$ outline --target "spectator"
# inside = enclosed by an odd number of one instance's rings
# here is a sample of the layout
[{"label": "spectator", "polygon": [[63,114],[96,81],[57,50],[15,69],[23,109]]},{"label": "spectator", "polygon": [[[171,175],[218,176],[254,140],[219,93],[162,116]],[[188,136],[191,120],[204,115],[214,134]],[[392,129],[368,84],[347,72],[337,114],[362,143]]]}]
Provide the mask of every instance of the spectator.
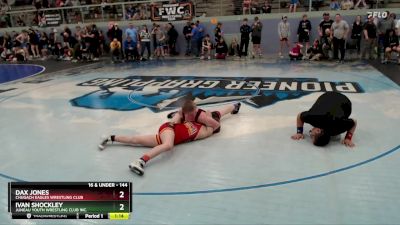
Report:
[{"label": "spectator", "polygon": [[319,37],[322,38],[324,36],[326,36],[325,31],[327,29],[331,29],[333,22],[334,22],[330,17],[329,13],[325,12],[324,14],[323,12],[323,19],[320,23],[318,29]]},{"label": "spectator", "polygon": [[114,23],[109,30],[108,29],[107,35],[109,39],[110,40],[114,40],[112,39],[117,38],[117,39],[121,44],[122,42],[123,31],[119,28],[119,27],[117,23]]},{"label": "spectator", "polygon": [[320,43],[318,39],[315,39],[312,46],[307,50],[308,55],[309,55],[308,59],[312,61],[320,61],[323,56],[322,48],[321,47]]},{"label": "spectator", "polygon": [[290,0],[289,12],[296,12],[297,8],[297,6],[299,2],[298,0]]},{"label": "spectator", "polygon": [[70,37],[72,34],[72,33],[71,29],[67,26],[64,27],[64,32],[67,32]]},{"label": "spectator", "polygon": [[48,50],[50,51],[51,55],[55,55],[56,39],[57,41],[56,35],[57,37],[56,33],[56,29],[54,29],[51,33],[50,31],[48,38],[49,36],[48,45]]},{"label": "spectator", "polygon": [[[192,44],[191,42],[192,49],[192,53],[196,56],[194,57],[199,57],[200,52],[199,45],[199,39],[201,44],[202,35],[198,28],[196,24],[192,23],[192,30],[190,36],[191,36]],[[201,47],[201,45],[200,44],[200,49]]]},{"label": "spectator", "polygon": [[25,52],[24,53],[23,55],[25,60],[28,58],[29,54],[28,47],[28,43],[29,39],[28,32],[25,30],[23,30],[20,34],[16,36],[15,41],[16,39],[16,44],[15,42],[14,46],[17,47]]},{"label": "spectator", "polygon": [[43,27],[46,26],[46,18],[44,14],[44,12],[38,12],[37,16],[38,24],[39,27]]},{"label": "spectator", "polygon": [[221,39],[223,34],[222,29],[222,23],[218,22],[216,27],[214,31],[215,42],[218,43],[219,43],[219,39]]},{"label": "spectator", "polygon": [[299,44],[303,46],[303,45],[301,44],[306,43],[306,49],[308,49],[310,45],[310,34],[312,27],[311,28],[311,23],[308,19],[306,14],[304,14],[301,21],[300,21],[297,32],[298,40]]},{"label": "spectator", "polygon": [[232,56],[238,56],[240,53],[239,44],[236,37],[234,37],[231,42],[229,50],[229,55]]},{"label": "spectator", "polygon": [[246,12],[248,12],[248,14],[251,14],[251,7],[252,1],[250,0],[243,0],[242,9],[243,7],[243,15],[246,15]]},{"label": "spectator", "polygon": [[341,4],[341,9],[344,10],[349,10],[354,8],[354,4],[352,0],[343,0]]},{"label": "spectator", "polygon": [[[397,53],[397,55],[399,55],[400,52],[399,39],[396,35],[394,30],[392,29],[388,29],[385,36],[384,46],[385,48],[385,58],[383,62],[384,63],[386,64],[391,58],[392,51],[393,52]],[[400,64],[400,57],[398,56],[398,64]]]},{"label": "spectator", "polygon": [[99,37],[99,30],[98,32],[97,27],[94,23],[91,27],[89,35],[90,39],[90,51],[93,56],[93,61],[98,61],[99,59],[99,41],[98,43]]},{"label": "spectator", "polygon": [[352,27],[351,39],[355,41],[356,46],[357,50],[357,54],[359,57],[361,50],[361,40],[363,28],[363,24],[361,20],[361,16],[359,15],[358,15],[355,20]]},{"label": "spectator", "polygon": [[127,36],[126,40],[124,41],[124,45],[123,45],[125,53],[125,58],[127,61],[132,60],[136,60],[138,58],[137,43],[136,43],[132,40],[131,36]]},{"label": "spectator", "polygon": [[183,29],[183,34],[185,38],[186,42],[186,49],[185,56],[189,56],[191,52],[191,35],[190,35],[192,31],[192,26],[190,21],[187,21],[186,25]]},{"label": "spectator", "polygon": [[300,44],[301,43],[295,42],[295,44],[291,51],[289,52],[289,56],[291,61],[294,60],[301,60],[303,58],[303,54],[301,53],[301,49],[304,47]]},{"label": "spectator", "polygon": [[102,30],[99,30],[99,40],[98,38],[99,44],[98,42],[99,50],[98,48],[99,52],[99,55],[103,55],[105,50],[106,45],[105,41],[106,42],[104,35]]},{"label": "spectator", "polygon": [[332,49],[332,39],[330,33],[331,35],[331,29],[327,29],[325,30],[326,36],[321,37],[321,43],[320,43],[322,47],[323,57],[323,58],[328,59],[330,58],[330,54],[329,54]]},{"label": "spectator", "polygon": [[289,50],[290,48],[289,40],[290,36],[290,24],[287,20],[287,16],[283,16],[281,21],[278,25],[278,33],[280,41],[280,48],[279,55],[282,59],[282,56],[283,58],[282,51],[285,44]]},{"label": "spectator", "polygon": [[161,26],[160,28],[163,33],[165,37],[163,48],[164,54],[165,56],[169,56],[170,52],[169,51],[169,35],[168,37],[169,24],[164,24],[161,29]]},{"label": "spectator", "polygon": [[378,21],[377,27],[378,31],[378,57],[382,57],[383,59],[384,45],[385,35],[388,29],[389,30],[395,29],[395,24],[393,16],[390,15],[393,15],[388,12],[390,11],[386,11],[386,12],[388,16]]},{"label": "spectator", "polygon": [[252,0],[250,8],[251,8],[251,14],[259,14],[260,10],[259,4],[258,0]]},{"label": "spectator", "polygon": [[151,35],[146,25],[144,25],[143,24],[142,29],[140,32],[141,50],[141,59],[143,59],[144,53],[147,48],[147,59],[149,60],[151,56],[150,41],[151,43],[150,37],[151,39]]},{"label": "spectator", "polygon": [[[250,34],[252,31],[251,27],[247,24],[248,20],[249,19],[245,18],[243,20],[242,26],[240,27],[241,39],[240,46],[239,57],[243,56],[241,55],[247,56],[248,52],[248,47],[250,39]],[[243,53],[243,47],[245,51]]]},{"label": "spectator", "polygon": [[211,58],[211,52],[212,44],[210,38],[211,37],[207,34],[203,39],[202,44],[202,49],[201,58],[199,59],[203,59],[207,58],[209,61]]},{"label": "spectator", "polygon": [[75,32],[74,36],[77,41],[80,42],[81,42],[82,38],[81,36],[82,30],[80,26],[76,26],[75,28]]},{"label": "spectator", "polygon": [[135,11],[135,7],[134,9],[132,5],[128,5],[126,8],[125,18],[126,20],[130,20],[134,17]]},{"label": "spectator", "polygon": [[11,50],[13,46],[12,43],[12,39],[8,32],[5,32],[4,37],[3,35],[3,40],[4,41],[0,42],[0,47],[1,45],[4,49],[8,49]]},{"label": "spectator", "polygon": [[65,58],[65,60],[70,60],[70,56],[71,57],[75,60],[77,60],[80,49],[80,44],[76,39],[75,37],[71,36],[66,32],[65,31],[63,35],[64,37],[64,41],[66,45],[66,51],[68,51],[67,55]]},{"label": "spectator", "polygon": [[365,10],[367,7],[367,5],[365,0],[358,0],[354,7],[355,9],[359,9],[360,2],[361,4],[362,2],[362,6]]},{"label": "spectator", "polygon": [[33,0],[32,3],[32,4],[36,9],[37,10],[41,9],[42,7],[42,1],[40,0]]},{"label": "spectator", "polygon": [[255,58],[255,54],[259,54],[258,55],[260,58],[262,56],[261,45],[261,40],[263,24],[261,22],[258,17],[254,17],[254,22],[252,26],[252,40],[253,46],[252,57]]},{"label": "spectator", "polygon": [[39,43],[39,48],[43,58],[41,59],[45,60],[47,58],[49,53],[48,49],[49,43],[49,39],[46,32],[41,32]]},{"label": "spectator", "polygon": [[112,63],[114,63],[120,60],[121,52],[122,47],[120,42],[119,42],[117,38],[114,38],[112,42],[110,44],[110,49],[112,57]]},{"label": "spectator", "polygon": [[205,33],[205,28],[203,24],[202,25],[198,19],[196,22],[196,26],[198,30],[200,39],[198,41],[198,49],[200,53],[203,37],[204,39]]},{"label": "spectator", "polygon": [[225,59],[227,55],[228,51],[228,47],[223,38],[221,37],[217,43],[215,47],[216,51],[215,58],[218,59]]},{"label": "spectator", "polygon": [[155,55],[155,52],[157,47],[157,43],[156,36],[155,32],[157,24],[155,23],[152,24],[151,34],[153,46],[153,51],[154,51],[153,55]]},{"label": "spectator", "polygon": [[17,25],[17,26],[21,27],[25,27],[26,25],[22,18],[20,17],[22,16],[18,16],[16,21]]},{"label": "spectator", "polygon": [[178,55],[178,52],[176,50],[176,43],[179,35],[177,31],[172,23],[168,23],[167,28],[168,26],[168,30],[167,34],[168,36],[168,41],[169,53],[172,55]]},{"label": "spectator", "polygon": [[262,5],[261,10],[263,14],[267,14],[271,13],[272,9],[272,7],[269,2],[269,0],[265,0],[263,6]]},{"label": "spectator", "polygon": [[161,31],[160,26],[161,25],[156,25],[155,29],[153,31],[156,37],[156,47],[155,54],[157,58],[158,60],[160,56],[163,57],[164,57],[164,43],[166,38],[165,37],[164,33]]},{"label": "spectator", "polygon": [[[85,58],[88,60],[92,60],[93,58],[93,54],[92,49],[93,47],[91,46],[93,41],[92,42],[92,38],[90,34],[91,30],[91,27],[89,26],[85,26],[83,31],[82,34],[83,41],[84,45],[82,51],[86,56]],[[58,48],[56,44],[56,53],[58,50]]]},{"label": "spectator", "polygon": [[330,7],[331,10],[339,10],[340,8],[340,3],[339,5],[338,0],[331,0]]},{"label": "spectator", "polygon": [[[345,43],[347,39],[349,30],[349,26],[347,22],[343,20],[340,14],[336,14],[335,18],[335,22],[332,25],[332,29],[331,27],[332,32],[331,34],[333,38],[333,42],[334,60],[339,60],[340,63],[344,63],[345,51]],[[340,60],[338,57],[338,52],[340,49],[340,56],[341,54]]]},{"label": "spectator", "polygon": [[395,27],[395,29],[398,37],[399,36],[400,38],[400,19],[398,19],[396,24]]},{"label": "spectator", "polygon": [[373,59],[374,57],[372,53],[375,47],[376,47],[377,29],[376,25],[375,25],[373,16],[371,15],[368,16],[368,21],[364,26],[363,32],[364,40],[364,45],[361,58],[364,59],[365,59],[366,54],[368,51],[369,59]]},{"label": "spectator", "polygon": [[29,42],[32,54],[33,54],[33,58],[38,58],[40,57],[39,46],[39,37],[37,33],[31,28],[28,31]]},{"label": "spectator", "polygon": [[138,43],[138,34],[137,30],[132,23],[129,23],[129,25],[127,29],[125,31],[126,39],[129,35],[130,36],[133,42]]}]

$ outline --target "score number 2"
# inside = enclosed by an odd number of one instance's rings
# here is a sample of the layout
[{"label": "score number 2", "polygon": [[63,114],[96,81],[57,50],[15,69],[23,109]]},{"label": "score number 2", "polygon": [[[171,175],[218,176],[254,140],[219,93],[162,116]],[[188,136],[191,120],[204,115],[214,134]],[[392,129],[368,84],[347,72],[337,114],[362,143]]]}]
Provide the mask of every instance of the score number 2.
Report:
[{"label": "score number 2", "polygon": [[[123,199],[124,197],[124,191],[119,191],[119,198]],[[119,210],[122,211],[124,211],[124,204],[119,204],[120,206]]]}]

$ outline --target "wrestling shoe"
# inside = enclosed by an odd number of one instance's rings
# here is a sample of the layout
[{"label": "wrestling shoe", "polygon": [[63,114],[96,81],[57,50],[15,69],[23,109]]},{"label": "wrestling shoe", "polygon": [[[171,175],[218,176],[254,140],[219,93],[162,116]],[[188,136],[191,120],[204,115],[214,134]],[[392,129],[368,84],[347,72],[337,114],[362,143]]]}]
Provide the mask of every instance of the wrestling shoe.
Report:
[{"label": "wrestling shoe", "polygon": [[177,112],[178,111],[174,111],[174,112],[169,113],[167,116],[168,119],[172,119],[173,117]]},{"label": "wrestling shoe", "polygon": [[232,110],[231,114],[237,114],[239,112],[241,105],[241,103],[239,102],[237,103],[235,103],[234,106],[235,107],[233,111]]},{"label": "wrestling shoe", "polygon": [[143,160],[139,159],[139,160],[132,162],[129,166],[130,170],[139,175],[140,176],[142,176],[144,173],[144,168],[145,162]]},{"label": "wrestling shoe", "polygon": [[108,141],[112,141],[111,140],[110,136],[103,135],[101,138],[101,142],[98,146],[98,147],[100,150],[104,150]]}]

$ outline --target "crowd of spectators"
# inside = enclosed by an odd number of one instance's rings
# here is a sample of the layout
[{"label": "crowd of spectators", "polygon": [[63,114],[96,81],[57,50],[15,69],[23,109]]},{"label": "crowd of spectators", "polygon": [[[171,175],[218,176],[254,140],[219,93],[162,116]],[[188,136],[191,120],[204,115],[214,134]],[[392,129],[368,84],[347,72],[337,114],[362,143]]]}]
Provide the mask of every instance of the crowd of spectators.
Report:
[{"label": "crowd of spectators", "polygon": [[[330,59],[336,60],[341,63],[344,63],[346,51],[353,50],[359,59],[379,59],[383,64],[395,59],[400,65],[400,49],[399,45],[400,25],[400,20],[396,20],[396,16],[394,13],[386,12],[388,16],[382,19],[368,15],[365,22],[361,16],[356,16],[354,21],[345,21],[340,14],[336,14],[333,21],[328,13],[324,13],[321,21],[317,28],[318,30],[318,36],[311,42],[312,34],[311,36],[312,25],[305,14],[297,27],[297,40],[294,44],[293,48],[288,52],[291,59],[315,60]],[[283,47],[290,49],[290,44],[288,41],[290,37],[290,25],[287,20],[287,16],[284,16],[278,26],[278,33],[281,42],[279,55],[283,58],[282,51]]]},{"label": "crowd of spectators", "polygon": [[[172,23],[157,24],[153,23],[152,27],[143,26],[135,27],[132,23],[124,30],[119,27],[118,23],[110,22],[107,31],[103,32],[94,25],[80,27],[76,26],[73,33],[69,26],[60,31],[53,29],[48,33],[31,28],[18,33],[14,32],[0,35],[0,50],[2,61],[21,61],[54,58],[58,60],[85,61],[98,61],[100,56],[107,57],[111,54],[112,62],[149,60],[179,55],[177,48],[178,36],[183,35],[185,42],[184,55],[206,60],[215,59],[224,59],[232,56],[253,58],[262,56],[261,42],[263,25],[257,16],[251,21],[244,18],[238,30],[240,37],[230,36],[227,42],[222,23],[216,23],[212,30],[207,32],[206,27],[199,21],[194,22],[188,21],[182,31],[178,31]],[[347,52],[351,50],[359,59],[378,59],[385,63],[396,60],[400,63],[399,58],[400,49],[399,45],[400,25],[400,20],[396,20],[396,15],[386,11],[388,17],[381,19],[369,15],[366,20],[360,16],[356,16],[353,21],[346,21],[339,13],[332,17],[327,13],[323,13],[321,21],[318,25],[313,24],[305,14],[295,27],[290,24],[287,16],[283,16],[277,27],[280,42],[279,57],[283,58],[288,55],[291,60],[334,60],[343,64]],[[317,29],[317,36],[313,38],[312,29]],[[291,31],[296,30],[296,37],[292,37]],[[295,38],[297,42],[291,43]]]},{"label": "crowd of spectators", "polygon": [[[376,4],[376,1],[360,0],[330,0],[330,2],[326,2],[323,0],[312,0],[312,6],[313,10],[319,11],[319,8],[323,7],[325,3],[332,10],[347,10],[360,9],[373,8],[374,4]],[[251,14],[260,14],[271,13],[272,9],[271,4],[272,0],[242,0],[242,15]],[[289,0],[287,1],[280,1],[280,8],[288,8],[288,12],[297,12],[297,8],[302,5],[308,10],[310,4],[309,0]]]}]

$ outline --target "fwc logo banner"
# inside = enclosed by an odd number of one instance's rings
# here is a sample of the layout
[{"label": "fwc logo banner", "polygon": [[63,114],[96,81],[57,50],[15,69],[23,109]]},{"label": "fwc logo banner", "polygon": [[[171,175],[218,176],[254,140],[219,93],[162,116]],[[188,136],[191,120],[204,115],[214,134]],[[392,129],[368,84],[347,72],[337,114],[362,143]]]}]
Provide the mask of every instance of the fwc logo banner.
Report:
[{"label": "fwc logo banner", "polygon": [[151,11],[151,20],[154,21],[169,21],[184,20],[188,20],[192,19],[194,11],[194,7],[192,3],[190,2],[186,2],[188,3],[165,4],[159,5],[156,4],[152,6]]},{"label": "fwc logo banner", "polygon": [[197,105],[219,104],[224,102],[241,101],[255,108],[261,108],[282,101],[299,98],[308,94],[315,92],[328,92],[333,91],[345,93],[362,93],[364,92],[361,86],[355,82],[320,81],[315,78],[278,78],[270,77],[266,78],[254,77],[248,77],[244,78],[236,77],[215,78],[207,77],[176,77],[154,76],[132,76],[124,78],[100,78],[87,81],[76,85],[83,87],[96,87],[97,89],[79,97],[75,98],[70,101],[73,106],[95,109],[108,109],[124,111],[148,108],[155,112],[157,112],[174,109],[180,106],[180,100],[184,97],[190,95],[193,97]]}]

